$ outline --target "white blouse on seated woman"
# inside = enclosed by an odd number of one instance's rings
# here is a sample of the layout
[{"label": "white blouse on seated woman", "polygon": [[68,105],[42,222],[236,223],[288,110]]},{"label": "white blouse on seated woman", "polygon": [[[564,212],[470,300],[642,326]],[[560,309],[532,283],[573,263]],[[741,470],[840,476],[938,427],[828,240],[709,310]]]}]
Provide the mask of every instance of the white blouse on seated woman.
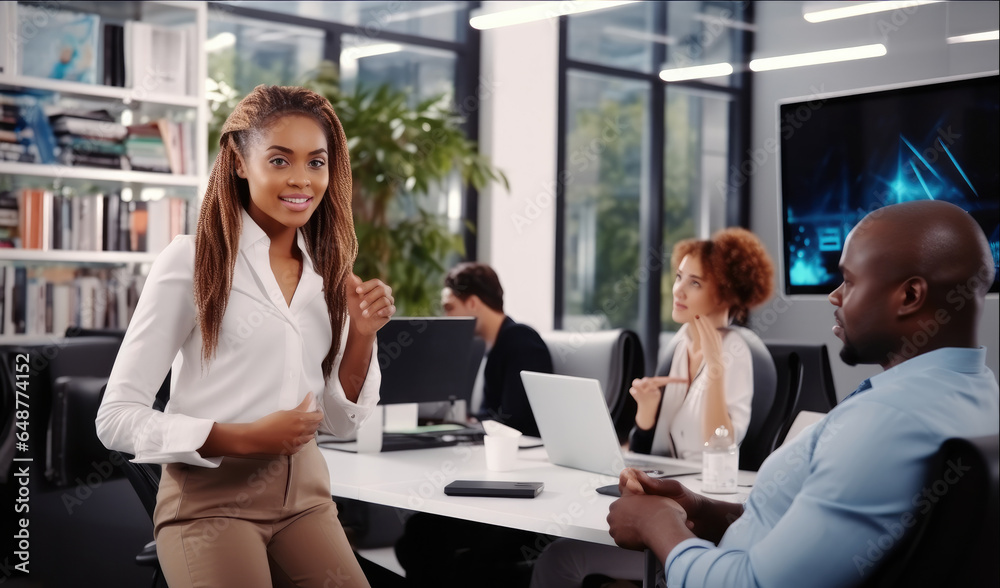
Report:
[{"label": "white blouse on seated woman", "polygon": [[[688,324],[684,324],[675,335],[677,341],[669,374],[660,374],[681,378],[691,384],[677,383],[665,385],[654,431],[651,454],[669,456],[687,460],[700,460],[707,436],[703,430],[703,421],[705,394],[708,378],[703,362],[693,378],[689,372],[688,350],[691,343]],[[724,369],[724,386],[726,402],[735,434],[735,440],[738,445],[745,436],[750,420],[753,385],[752,359],[749,348],[739,333],[730,329],[722,329],[722,358]]]}]

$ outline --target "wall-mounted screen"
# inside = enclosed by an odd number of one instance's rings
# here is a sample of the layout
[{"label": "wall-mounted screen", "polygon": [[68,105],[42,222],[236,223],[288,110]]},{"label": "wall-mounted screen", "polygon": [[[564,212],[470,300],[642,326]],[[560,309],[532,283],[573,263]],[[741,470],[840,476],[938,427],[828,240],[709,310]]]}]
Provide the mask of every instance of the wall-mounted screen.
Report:
[{"label": "wall-mounted screen", "polygon": [[[885,205],[925,198],[949,201],[968,211],[984,230],[997,266],[1000,223],[1000,146],[1000,75],[987,76],[841,96],[779,103],[780,160],[784,287],[787,294],[828,294],[842,282],[838,264],[846,235],[867,213]],[[996,278],[990,291],[999,291]]]}]

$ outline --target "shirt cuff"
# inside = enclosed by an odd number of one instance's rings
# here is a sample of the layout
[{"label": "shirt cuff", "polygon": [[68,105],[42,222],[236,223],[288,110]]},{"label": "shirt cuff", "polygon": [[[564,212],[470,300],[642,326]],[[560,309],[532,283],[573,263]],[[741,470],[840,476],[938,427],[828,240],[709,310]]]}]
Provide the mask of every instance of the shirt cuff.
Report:
[{"label": "shirt cuff", "polygon": [[[340,381],[339,374],[335,371],[329,378],[322,401],[324,416],[323,429],[327,432],[341,438],[349,438],[355,433],[357,429],[373,412],[380,398],[381,373],[377,358],[377,341],[373,346],[367,374],[356,402],[348,400]],[[339,369],[339,364],[334,366]]]},{"label": "shirt cuff", "polygon": [[204,458],[198,452],[207,439],[214,424],[214,420],[191,417],[179,414],[154,415],[153,420],[164,419],[160,424],[153,422],[147,423],[147,434],[136,443],[136,455],[132,462],[137,463],[184,463],[200,467],[215,468],[221,464],[222,457]]},{"label": "shirt cuff", "polygon": [[688,571],[698,556],[708,550],[718,547],[710,541],[697,538],[691,538],[683,541],[674,547],[669,554],[664,565],[665,578],[668,586],[683,586]]}]

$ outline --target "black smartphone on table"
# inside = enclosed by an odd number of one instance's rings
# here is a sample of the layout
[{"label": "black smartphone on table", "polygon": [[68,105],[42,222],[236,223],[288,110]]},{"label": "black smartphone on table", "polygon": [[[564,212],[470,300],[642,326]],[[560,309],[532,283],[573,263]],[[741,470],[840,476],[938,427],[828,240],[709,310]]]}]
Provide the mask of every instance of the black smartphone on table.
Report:
[{"label": "black smartphone on table", "polygon": [[451,496],[509,497],[514,498],[534,498],[543,490],[543,482],[488,481],[482,480],[455,480],[444,487],[445,494]]}]

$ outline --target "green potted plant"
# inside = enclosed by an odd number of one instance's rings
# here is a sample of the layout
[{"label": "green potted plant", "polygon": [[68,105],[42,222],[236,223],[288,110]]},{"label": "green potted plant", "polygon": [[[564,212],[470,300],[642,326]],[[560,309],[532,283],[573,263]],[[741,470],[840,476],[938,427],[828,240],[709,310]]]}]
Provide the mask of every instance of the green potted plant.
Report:
[{"label": "green potted plant", "polygon": [[336,66],[324,61],[313,79],[304,85],[328,98],[338,114],[348,138],[353,174],[353,205],[355,225],[359,240],[359,253],[355,270],[362,277],[380,277],[392,286],[400,315],[430,314],[441,288],[443,275],[450,264],[464,253],[461,235],[452,232],[437,215],[425,209],[420,196],[444,187],[454,173],[458,173],[463,184],[480,190],[494,180],[509,188],[506,177],[478,152],[477,146],[465,136],[462,118],[440,97],[411,105],[408,93],[384,85],[374,89],[359,87],[352,93],[341,92]]}]

